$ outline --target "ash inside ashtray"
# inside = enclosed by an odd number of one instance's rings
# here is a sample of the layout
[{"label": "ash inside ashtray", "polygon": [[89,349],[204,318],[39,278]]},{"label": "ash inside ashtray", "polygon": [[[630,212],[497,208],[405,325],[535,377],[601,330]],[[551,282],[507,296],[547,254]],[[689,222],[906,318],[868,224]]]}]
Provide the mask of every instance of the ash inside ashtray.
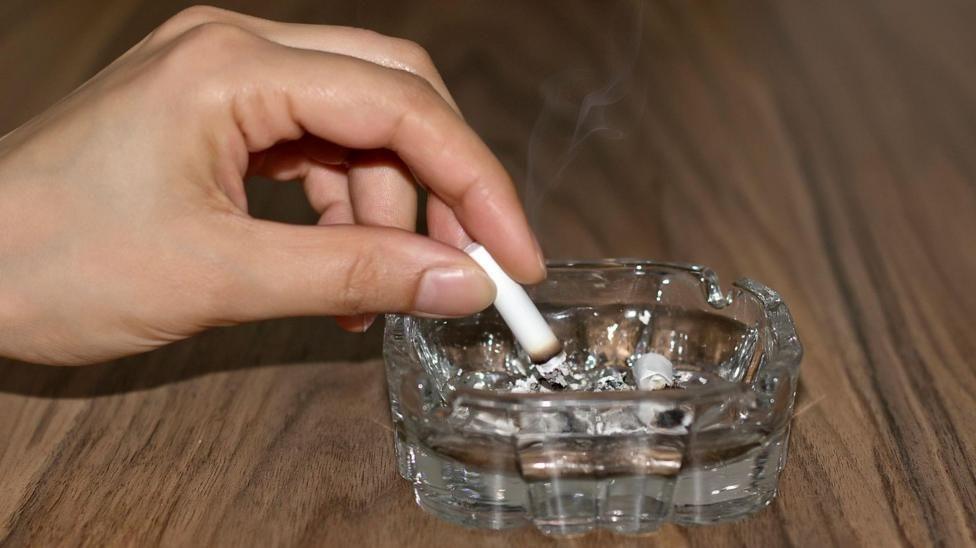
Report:
[{"label": "ash inside ashtray", "polygon": [[626,370],[612,367],[589,369],[586,363],[578,363],[564,352],[541,364],[530,364],[528,376],[515,378],[508,387],[500,386],[495,388],[517,393],[565,391],[593,391],[597,392],[638,390],[658,390],[674,386],[675,380],[674,369],[669,359],[659,353],[649,352],[633,356],[627,360],[629,366]]},{"label": "ash inside ashtray", "polygon": [[[708,382],[695,373],[687,371],[675,372],[670,361],[661,354],[648,352],[627,358],[625,367],[607,367],[587,368],[588,364],[563,353],[542,364],[530,364],[524,375],[505,375],[479,376],[477,381],[466,383],[474,388],[516,393],[595,392],[651,391],[655,390],[682,389],[689,384]],[[678,433],[685,432],[692,422],[693,410],[688,406],[647,401],[627,408],[601,408],[582,406],[576,409],[542,410],[522,413],[516,416],[501,416],[486,412],[471,413],[465,408],[455,408],[450,419],[464,423],[468,429],[502,435],[580,433],[595,435],[609,435],[643,433],[651,431]]]}]

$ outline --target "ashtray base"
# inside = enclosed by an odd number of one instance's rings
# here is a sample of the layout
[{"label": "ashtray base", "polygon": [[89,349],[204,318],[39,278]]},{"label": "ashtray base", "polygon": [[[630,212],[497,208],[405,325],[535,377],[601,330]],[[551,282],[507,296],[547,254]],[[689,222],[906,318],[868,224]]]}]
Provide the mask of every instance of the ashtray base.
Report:
[{"label": "ashtray base", "polygon": [[591,479],[562,479],[529,483],[517,473],[480,470],[425,447],[402,429],[397,428],[397,456],[401,476],[412,483],[417,503],[426,511],[444,520],[467,527],[500,530],[532,525],[547,535],[563,537],[579,535],[600,528],[624,535],[639,535],[655,532],[664,522],[693,526],[735,521],[749,516],[768,506],[776,496],[777,474],[785,455],[786,432],[770,438],[770,442],[726,462],[682,471],[680,476],[637,476]]}]

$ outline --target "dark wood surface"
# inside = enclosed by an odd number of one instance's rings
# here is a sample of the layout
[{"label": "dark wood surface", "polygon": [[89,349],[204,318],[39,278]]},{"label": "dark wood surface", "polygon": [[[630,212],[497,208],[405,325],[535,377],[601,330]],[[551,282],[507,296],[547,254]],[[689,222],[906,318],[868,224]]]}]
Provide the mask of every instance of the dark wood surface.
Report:
[{"label": "dark wood surface", "polygon": [[[595,534],[569,542],[574,545],[813,546],[971,545],[976,542],[976,335],[976,32],[976,4],[960,0],[913,2],[900,0],[803,2],[359,1],[228,2],[225,6],[277,19],[363,26],[418,41],[428,48],[468,118],[516,176],[546,251],[553,257],[637,256],[709,264],[727,281],[746,274],[780,291],[792,308],[806,350],[789,459],[775,504],[749,520],[691,530],[672,526],[638,540]],[[382,325],[363,336],[343,334],[328,319],[294,319],[219,330],[150,354],[86,368],[63,369],[0,363],[0,545],[314,545],[503,546],[553,543],[530,530],[486,534],[442,523],[416,508],[408,485],[396,476],[380,354]],[[9,131],[60,98],[182,6],[176,1],[104,0],[3,0],[0,4],[0,134]],[[298,187],[254,182],[251,201],[257,215],[300,222],[311,219]]]}]

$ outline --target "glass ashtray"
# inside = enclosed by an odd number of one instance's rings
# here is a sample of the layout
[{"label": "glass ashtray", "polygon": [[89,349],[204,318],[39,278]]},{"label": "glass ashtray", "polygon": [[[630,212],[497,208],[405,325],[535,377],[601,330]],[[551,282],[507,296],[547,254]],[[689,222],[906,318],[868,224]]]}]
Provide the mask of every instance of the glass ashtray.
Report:
[{"label": "glass ashtray", "polygon": [[[788,308],[775,291],[744,278],[724,294],[709,268],[635,260],[550,263],[548,280],[527,289],[565,347],[568,384],[558,387],[545,382],[493,308],[461,319],[440,320],[393,314],[387,317],[384,350],[399,472],[414,488],[417,502],[426,510],[448,521],[475,527],[498,529],[532,524],[547,535],[573,535],[599,527],[630,534],[653,531],[663,523],[704,524],[736,519],[757,511],[772,502],[785,458],[802,351]],[[651,351],[669,358],[674,368],[673,386],[655,391],[637,390],[631,369],[634,360]]]}]

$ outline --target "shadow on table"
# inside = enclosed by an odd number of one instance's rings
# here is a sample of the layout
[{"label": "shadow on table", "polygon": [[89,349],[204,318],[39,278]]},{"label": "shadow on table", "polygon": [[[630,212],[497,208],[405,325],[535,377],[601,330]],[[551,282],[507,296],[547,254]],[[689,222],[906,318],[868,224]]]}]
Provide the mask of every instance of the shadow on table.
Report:
[{"label": "shadow on table", "polygon": [[298,318],[258,323],[214,330],[145,354],[96,365],[77,367],[52,367],[0,360],[0,392],[51,398],[83,398],[116,394],[147,389],[219,372],[264,366],[286,367],[290,364],[365,360],[381,358],[383,322],[380,318],[367,334],[353,334],[342,331],[329,318]]}]

